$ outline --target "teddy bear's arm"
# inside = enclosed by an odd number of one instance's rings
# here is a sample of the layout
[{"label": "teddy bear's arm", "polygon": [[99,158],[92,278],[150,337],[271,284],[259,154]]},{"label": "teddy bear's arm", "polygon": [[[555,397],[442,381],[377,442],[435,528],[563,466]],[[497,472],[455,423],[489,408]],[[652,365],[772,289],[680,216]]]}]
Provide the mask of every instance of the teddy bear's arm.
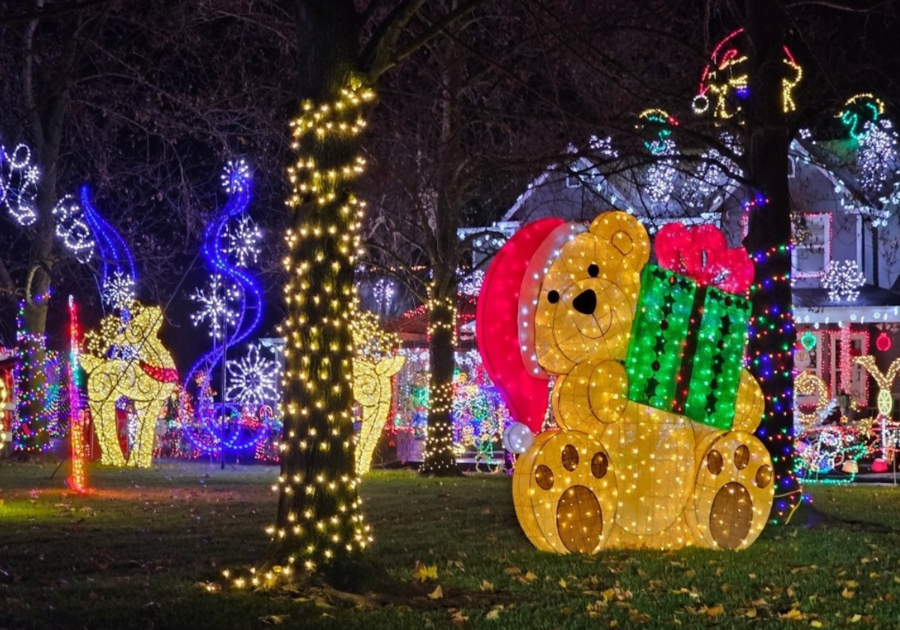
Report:
[{"label": "teddy bear's arm", "polygon": [[737,394],[733,429],[752,433],[757,429],[761,422],[765,407],[763,394],[758,383],[745,367],[742,371]]},{"label": "teddy bear's arm", "polygon": [[602,428],[596,422],[607,423],[617,422],[623,413],[627,403],[628,379],[624,366],[615,360],[580,363],[566,375],[559,377],[554,388],[552,403],[558,424],[565,429],[582,430],[591,433],[594,428]]}]

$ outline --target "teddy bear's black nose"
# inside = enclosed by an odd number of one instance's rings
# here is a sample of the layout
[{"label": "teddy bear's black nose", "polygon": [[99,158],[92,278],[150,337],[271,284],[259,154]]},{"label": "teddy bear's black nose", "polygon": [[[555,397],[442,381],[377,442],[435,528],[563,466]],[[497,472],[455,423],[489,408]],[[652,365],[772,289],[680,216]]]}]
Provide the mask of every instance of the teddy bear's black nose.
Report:
[{"label": "teddy bear's black nose", "polygon": [[573,307],[579,312],[586,315],[592,315],[597,305],[597,300],[596,293],[592,290],[589,289],[578,295],[572,302]]}]

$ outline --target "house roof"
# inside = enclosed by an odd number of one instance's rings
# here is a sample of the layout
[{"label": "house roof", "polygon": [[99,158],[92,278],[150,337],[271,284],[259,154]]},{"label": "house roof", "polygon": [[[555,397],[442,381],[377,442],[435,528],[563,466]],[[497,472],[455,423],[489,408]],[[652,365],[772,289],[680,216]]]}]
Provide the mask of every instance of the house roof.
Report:
[{"label": "house roof", "polygon": [[859,297],[853,302],[830,300],[827,288],[796,288],[792,291],[794,306],[794,321],[799,324],[828,324],[893,322],[900,322],[900,294],[871,285],[864,285],[859,290]]},{"label": "house roof", "polygon": [[[404,341],[426,340],[428,332],[428,312],[425,305],[421,305],[408,311],[402,315],[386,322],[383,328],[387,331],[399,334]],[[477,299],[473,296],[460,295],[457,304],[457,333],[463,332],[465,325],[474,320],[477,306]],[[466,327],[464,331],[468,331],[470,327]]]}]

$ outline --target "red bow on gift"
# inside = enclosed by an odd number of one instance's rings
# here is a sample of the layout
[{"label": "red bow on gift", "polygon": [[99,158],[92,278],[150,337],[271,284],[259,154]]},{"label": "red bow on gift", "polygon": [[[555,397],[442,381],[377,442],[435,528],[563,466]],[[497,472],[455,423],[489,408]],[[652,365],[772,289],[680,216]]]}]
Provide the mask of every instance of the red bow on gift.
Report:
[{"label": "red bow on gift", "polygon": [[680,223],[669,223],[662,227],[657,234],[655,247],[658,260],[661,267],[690,278],[702,285],[710,285],[732,294],[738,294],[746,292],[752,283],[754,275],[754,265],[746,251],[741,247],[729,249],[724,235],[717,227],[710,225],[688,227]]}]

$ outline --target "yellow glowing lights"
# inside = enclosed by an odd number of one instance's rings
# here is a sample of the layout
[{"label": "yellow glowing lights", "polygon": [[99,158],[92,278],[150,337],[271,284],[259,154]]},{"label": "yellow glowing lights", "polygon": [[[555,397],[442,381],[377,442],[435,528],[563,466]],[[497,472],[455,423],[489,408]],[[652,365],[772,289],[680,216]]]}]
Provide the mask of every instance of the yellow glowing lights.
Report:
[{"label": "yellow glowing lights", "polygon": [[900,370],[900,359],[895,359],[890,365],[886,373],[882,373],[880,369],[877,367],[875,357],[870,355],[855,357],[854,362],[863,366],[875,380],[879,387],[879,392],[877,396],[877,405],[880,415],[890,419],[893,406],[893,399],[891,393],[893,384]]},{"label": "yellow glowing lights", "polygon": [[625,213],[609,212],[596,217],[588,232],[576,236],[563,245],[544,272],[531,333],[540,366],[557,377],[550,401],[559,427],[539,434],[530,449],[518,459],[513,480],[514,509],[526,534],[535,546],[546,551],[594,553],[604,548],[678,548],[690,544],[713,548],[740,549],[752,544],[767,522],[774,495],[774,475],[771,459],[763,444],[752,434],[761,421],[764,405],[760,387],[745,369],[741,375],[732,430],[722,430],[628,400],[628,377],[621,363],[627,351],[640,287],[640,271],[649,258],[649,237],[636,219]]},{"label": "yellow glowing lights", "polygon": [[[330,102],[303,102],[299,117],[291,122],[293,148],[299,155],[287,173],[292,190],[286,202],[295,213],[292,226],[284,234],[290,253],[282,260],[289,276],[284,288],[287,315],[281,331],[285,338],[285,437],[280,446],[283,474],[274,487],[280,493],[278,522],[268,530],[283,551],[281,564],[270,571],[277,578],[291,575],[295,563],[311,572],[338,554],[367,548],[372,539],[370,527],[363,520],[354,465],[351,409],[354,391],[353,343],[349,325],[354,315],[353,266],[360,245],[359,229],[365,206],[353,193],[354,180],[365,170],[365,160],[359,156],[359,136],[365,128],[362,106],[376,98],[373,90],[362,87],[357,77]],[[248,583],[259,584],[257,576]]]},{"label": "yellow glowing lights", "polygon": [[794,386],[796,395],[817,395],[815,412],[809,413],[802,412],[797,405],[794,414],[801,426],[805,429],[810,429],[815,425],[818,419],[828,406],[829,402],[829,391],[825,382],[822,378],[811,372],[803,372],[795,378]]},{"label": "yellow glowing lights", "polygon": [[[175,389],[178,379],[173,359],[157,336],[164,320],[160,307],[145,307],[135,303],[130,310],[130,320],[110,314],[102,320],[99,331],[91,331],[85,335],[89,352],[79,355],[80,363],[88,375],[87,386],[89,407],[101,450],[101,463],[110,465],[147,467],[151,465],[157,418],[166,400]],[[120,440],[117,424],[116,405],[123,398],[127,399],[133,414],[129,420],[128,435]],[[127,441],[130,447],[127,459],[122,447],[122,441]]]},{"label": "yellow glowing lights", "polygon": [[357,312],[350,324],[356,350],[353,366],[353,390],[354,398],[361,408],[361,425],[357,439],[355,460],[357,475],[368,473],[374,451],[391,408],[393,390],[391,379],[403,366],[405,357],[394,354],[399,346],[399,336],[381,331],[376,315],[366,312]]}]

